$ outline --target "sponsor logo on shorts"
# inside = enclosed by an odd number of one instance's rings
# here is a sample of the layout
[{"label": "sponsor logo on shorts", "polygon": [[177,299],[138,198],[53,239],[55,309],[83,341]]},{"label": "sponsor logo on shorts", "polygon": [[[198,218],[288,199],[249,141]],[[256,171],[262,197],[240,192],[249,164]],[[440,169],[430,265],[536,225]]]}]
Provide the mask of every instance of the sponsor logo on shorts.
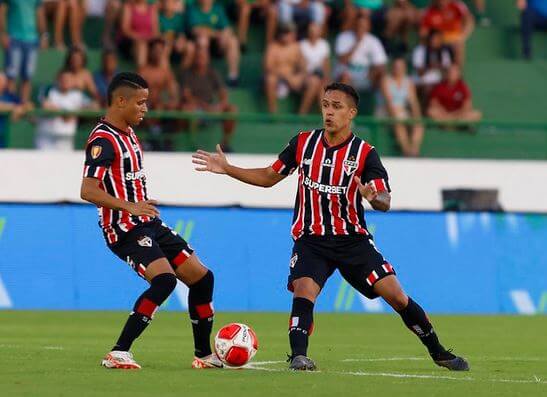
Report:
[{"label": "sponsor logo on shorts", "polygon": [[137,243],[142,247],[152,247],[152,240],[150,237],[146,236],[142,236],[137,238]]},{"label": "sponsor logo on shorts", "polygon": [[298,255],[299,254],[295,253],[290,260],[290,267],[293,268],[294,268],[295,265],[298,260]]}]

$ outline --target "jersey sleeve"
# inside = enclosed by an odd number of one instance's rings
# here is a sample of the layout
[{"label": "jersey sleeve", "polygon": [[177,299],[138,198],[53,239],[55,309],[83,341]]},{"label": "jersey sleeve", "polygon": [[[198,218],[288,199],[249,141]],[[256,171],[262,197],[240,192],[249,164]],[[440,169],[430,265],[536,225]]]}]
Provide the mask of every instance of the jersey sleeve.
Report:
[{"label": "jersey sleeve", "polygon": [[95,178],[102,181],[113,161],[115,156],[114,149],[110,141],[105,138],[98,138],[88,143],[86,150],[86,158],[84,168],[83,177]]},{"label": "jersey sleeve", "polygon": [[375,185],[378,192],[386,191],[391,192],[391,189],[389,185],[388,176],[387,172],[383,165],[375,148],[372,148],[368,154],[365,161],[364,171],[361,177],[361,182],[364,184],[372,181]]},{"label": "jersey sleeve", "polygon": [[282,175],[291,175],[298,166],[296,158],[298,139],[299,135],[293,137],[283,151],[279,154],[278,159],[271,165],[274,171]]}]

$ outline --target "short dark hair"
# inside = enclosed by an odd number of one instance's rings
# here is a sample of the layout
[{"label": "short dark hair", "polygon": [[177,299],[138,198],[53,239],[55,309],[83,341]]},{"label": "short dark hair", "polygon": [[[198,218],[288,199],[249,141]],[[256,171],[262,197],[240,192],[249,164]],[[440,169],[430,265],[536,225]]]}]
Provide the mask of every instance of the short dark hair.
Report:
[{"label": "short dark hair", "polygon": [[136,89],[147,89],[148,85],[145,79],[138,74],[130,72],[121,72],[114,76],[108,87],[107,92],[107,104],[111,106],[112,100],[112,95],[115,90],[121,87],[126,87]]},{"label": "short dark hair", "polygon": [[78,54],[81,54],[83,59],[83,66],[84,68],[87,64],[87,56],[86,52],[83,48],[76,46],[72,47],[71,47],[67,53],[65,58],[64,69],[71,70],[71,63],[74,56]]},{"label": "short dark hair", "polygon": [[340,91],[346,94],[347,96],[351,97],[353,101],[356,108],[359,106],[359,96],[355,89],[351,86],[350,85],[338,82],[334,82],[326,86],[324,90],[325,93],[329,91]]}]

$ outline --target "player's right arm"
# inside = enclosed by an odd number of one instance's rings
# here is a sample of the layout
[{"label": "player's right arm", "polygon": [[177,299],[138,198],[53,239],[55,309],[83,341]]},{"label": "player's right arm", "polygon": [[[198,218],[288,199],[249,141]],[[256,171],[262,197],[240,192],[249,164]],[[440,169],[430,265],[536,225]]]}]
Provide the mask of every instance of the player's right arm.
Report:
[{"label": "player's right arm", "polygon": [[296,157],[296,150],[298,135],[292,139],[284,150],[279,154],[279,158],[271,166],[262,168],[248,169],[235,166],[229,163],[226,158],[219,145],[217,145],[217,153],[211,153],[199,150],[194,154],[192,162],[196,165],[195,169],[198,171],[207,171],[219,174],[225,174],[245,183],[262,187],[271,187],[279,182],[292,173],[297,166]]},{"label": "player's right arm", "polygon": [[286,177],[278,173],[270,166],[269,167],[249,169],[235,166],[229,163],[219,145],[217,145],[217,153],[210,153],[199,149],[193,156],[192,162],[196,165],[195,169],[198,171],[208,171],[214,173],[227,175],[242,182],[256,186],[265,187],[272,187]]},{"label": "player's right arm", "polygon": [[86,159],[80,194],[82,199],[98,206],[120,211],[121,210],[126,211],[134,215],[140,216],[144,215],[154,217],[158,216],[159,212],[155,206],[158,203],[154,200],[148,200],[135,203],[126,201],[112,196],[101,188],[102,183],[114,158],[114,150],[111,143],[106,138],[98,138],[89,143],[86,149]]}]

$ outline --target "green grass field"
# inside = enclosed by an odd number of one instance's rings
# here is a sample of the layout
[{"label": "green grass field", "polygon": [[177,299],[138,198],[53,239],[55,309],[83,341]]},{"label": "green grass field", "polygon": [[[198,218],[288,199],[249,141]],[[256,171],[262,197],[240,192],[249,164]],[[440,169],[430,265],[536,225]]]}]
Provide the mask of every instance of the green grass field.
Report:
[{"label": "green grass field", "polygon": [[144,368],[139,371],[106,370],[99,366],[99,361],[115,340],[127,313],[113,312],[22,312],[0,311],[0,396],[218,396],[436,396],[547,396],[547,317],[473,316],[434,316],[433,320],[444,344],[470,359],[471,372],[455,373],[434,366],[415,337],[407,331],[396,316],[347,314],[316,314],[316,332],[311,339],[310,356],[316,360],[320,371],[313,373],[294,373],[286,370],[285,355],[287,351],[287,315],[267,313],[219,313],[216,318],[215,331],[222,324],[234,321],[247,323],[256,330],[261,344],[252,364],[253,369],[233,370],[193,370],[189,368],[192,357],[191,329],[185,313],[159,312],[152,324],[134,346],[135,357]]}]

